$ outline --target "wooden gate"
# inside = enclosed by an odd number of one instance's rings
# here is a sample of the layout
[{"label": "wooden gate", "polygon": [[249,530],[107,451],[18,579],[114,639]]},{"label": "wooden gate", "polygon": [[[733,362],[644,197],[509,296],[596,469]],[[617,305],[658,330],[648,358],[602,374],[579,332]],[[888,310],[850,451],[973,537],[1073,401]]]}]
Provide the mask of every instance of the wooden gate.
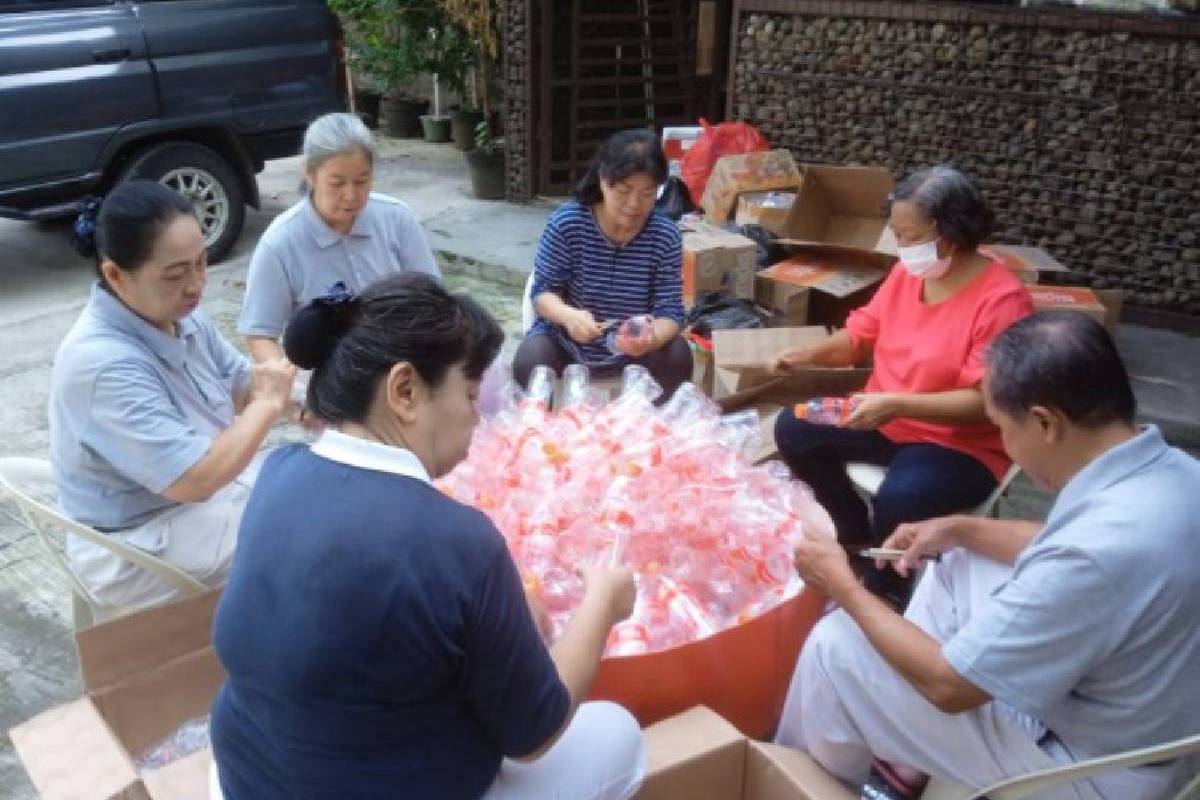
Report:
[{"label": "wooden gate", "polygon": [[702,97],[696,90],[696,0],[539,0],[536,19],[538,57],[531,83],[535,121],[535,194],[566,195],[585,170],[599,143],[618,130],[639,127],[695,124]]}]

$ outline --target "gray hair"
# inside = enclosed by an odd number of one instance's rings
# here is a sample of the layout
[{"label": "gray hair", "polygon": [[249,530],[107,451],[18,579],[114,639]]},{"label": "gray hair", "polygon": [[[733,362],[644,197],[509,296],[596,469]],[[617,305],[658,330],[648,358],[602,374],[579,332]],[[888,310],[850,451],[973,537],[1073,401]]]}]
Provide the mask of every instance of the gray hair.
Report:
[{"label": "gray hair", "polygon": [[994,214],[975,182],[958,170],[946,165],[936,165],[919,170],[900,182],[890,196],[888,205],[901,201],[913,202],[924,216],[934,224],[941,236],[966,251],[973,250],[991,235],[995,219]]},{"label": "gray hair", "polygon": [[361,151],[372,165],[374,160],[374,145],[370,131],[358,116],[347,113],[329,113],[317,118],[308,127],[305,133],[302,151],[306,171],[314,171],[329,158]]}]

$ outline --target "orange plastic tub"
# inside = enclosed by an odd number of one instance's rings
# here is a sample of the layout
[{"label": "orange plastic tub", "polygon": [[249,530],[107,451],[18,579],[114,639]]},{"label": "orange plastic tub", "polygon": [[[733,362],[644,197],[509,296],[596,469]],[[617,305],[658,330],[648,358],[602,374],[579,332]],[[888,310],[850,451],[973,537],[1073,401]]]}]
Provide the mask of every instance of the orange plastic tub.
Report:
[{"label": "orange plastic tub", "polygon": [[657,653],[603,659],[589,699],[613,700],[628,709],[644,727],[700,704],[706,705],[734,724],[747,737],[767,740],[775,731],[801,647],[822,613],[827,599],[816,590],[805,588],[795,597],[758,618],[705,639]]}]

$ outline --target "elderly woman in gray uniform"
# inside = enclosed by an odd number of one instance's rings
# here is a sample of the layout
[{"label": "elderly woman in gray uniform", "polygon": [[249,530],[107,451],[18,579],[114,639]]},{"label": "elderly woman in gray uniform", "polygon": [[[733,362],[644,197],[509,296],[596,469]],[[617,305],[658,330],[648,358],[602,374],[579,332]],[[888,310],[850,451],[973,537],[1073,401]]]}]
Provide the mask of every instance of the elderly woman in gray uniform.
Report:
[{"label": "elderly woman in gray uniform", "polygon": [[[80,317],[62,343],[55,359],[49,405],[50,449],[62,511],[71,518],[149,552],[213,586],[224,583],[253,474],[252,461],[271,428],[288,407],[295,369],[282,359],[254,366],[227,342],[198,307],[206,280],[207,256],[202,234],[189,201],[162,185],[144,180],[124,183],[105,199],[97,217],[85,216],[77,241],[95,256],[99,278]],[[156,577],[83,540],[69,538],[66,549],[70,565],[99,603],[128,609],[172,600],[175,591]]]},{"label": "elderly woman in gray uniform", "polygon": [[304,169],[309,195],[273,220],[252,255],[243,310],[238,321],[238,331],[248,338],[248,347],[256,362],[284,357],[279,340],[292,314],[340,281],[355,294],[380,277],[406,271],[423,272],[440,279],[440,273],[418,220],[406,204],[386,195],[371,192],[375,151],[370,131],[355,115],[335,112],[318,118],[306,130],[303,147]]}]

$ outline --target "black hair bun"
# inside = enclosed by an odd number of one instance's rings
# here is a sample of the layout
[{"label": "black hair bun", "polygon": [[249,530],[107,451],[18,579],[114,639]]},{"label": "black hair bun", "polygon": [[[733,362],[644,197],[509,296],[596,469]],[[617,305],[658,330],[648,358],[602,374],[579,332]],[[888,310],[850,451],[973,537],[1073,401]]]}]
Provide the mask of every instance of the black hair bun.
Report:
[{"label": "black hair bun", "polygon": [[88,196],[81,203],[80,212],[74,223],[71,239],[72,247],[82,256],[86,258],[95,258],[97,254],[95,231],[101,205],[101,198],[93,196]]},{"label": "black hair bun", "polygon": [[284,334],[284,347],[287,358],[298,367],[304,369],[317,369],[329,359],[341,338],[352,326],[358,315],[360,300],[348,290],[342,282],[337,282],[325,296],[317,298],[297,312],[290,321]]}]

